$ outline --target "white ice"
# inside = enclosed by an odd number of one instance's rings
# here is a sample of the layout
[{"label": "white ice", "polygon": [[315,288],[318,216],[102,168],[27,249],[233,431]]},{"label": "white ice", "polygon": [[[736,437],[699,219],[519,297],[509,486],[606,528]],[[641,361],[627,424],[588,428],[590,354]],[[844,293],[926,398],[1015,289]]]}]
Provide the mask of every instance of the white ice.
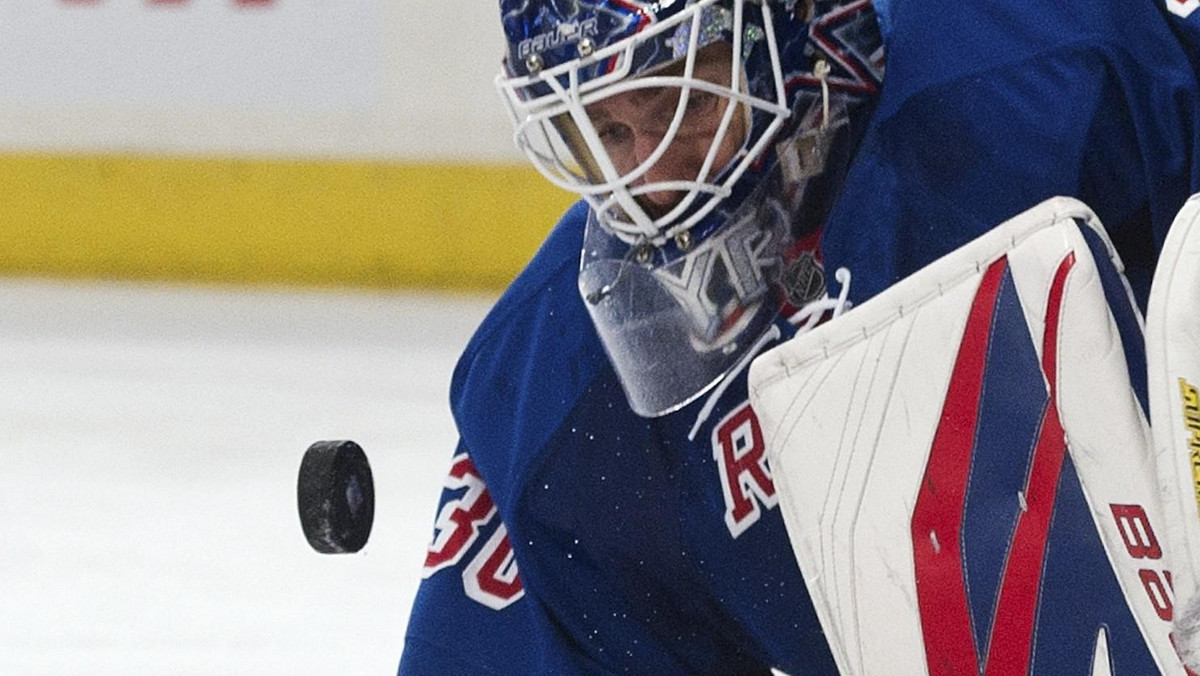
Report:
[{"label": "white ice", "polygon": [[[0,675],[394,675],[441,484],[457,440],[447,406],[450,375],[458,354],[491,303],[491,298],[431,295],[274,291],[0,280]],[[353,438],[365,448],[374,470],[377,504],[372,541],[357,555],[325,556],[312,552],[302,536],[296,510],[296,476],[302,453],[313,440]]]}]

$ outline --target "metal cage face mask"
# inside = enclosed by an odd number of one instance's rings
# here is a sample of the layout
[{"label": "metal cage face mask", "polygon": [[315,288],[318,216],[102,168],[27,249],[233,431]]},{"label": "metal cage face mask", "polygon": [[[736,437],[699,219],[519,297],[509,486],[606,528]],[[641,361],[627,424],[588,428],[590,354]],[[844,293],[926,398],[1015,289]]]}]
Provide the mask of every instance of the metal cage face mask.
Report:
[{"label": "metal cage face mask", "polygon": [[[585,21],[555,24],[551,29],[520,42],[509,56],[509,70],[522,70],[529,74],[497,79],[514,122],[516,142],[548,181],[584,196],[596,214],[600,225],[627,243],[646,242],[658,246],[703,221],[732,191],[739,178],[752,166],[790,115],[769,4],[748,1],[678,0],[684,7],[665,19],[645,8],[635,11],[628,2],[597,2]],[[748,82],[742,58],[753,49],[763,49],[770,66],[754,83]],[[564,52],[578,55],[558,65],[546,64],[547,59]],[[605,30],[620,39],[601,47]],[[753,21],[747,22],[747,5],[754,5]],[[657,2],[658,10],[676,3]]]},{"label": "metal cage face mask", "polygon": [[[552,183],[581,194],[590,205],[578,275],[579,291],[634,413],[649,418],[686,407],[734,371],[770,331],[782,311],[792,312],[824,295],[824,283],[807,284],[793,245],[821,226],[873,106],[882,75],[883,50],[869,0],[815,0],[811,5],[773,0],[500,0],[509,47],[504,74],[497,81],[515,123],[517,143]],[[637,131],[643,145],[631,152],[622,134]]]}]

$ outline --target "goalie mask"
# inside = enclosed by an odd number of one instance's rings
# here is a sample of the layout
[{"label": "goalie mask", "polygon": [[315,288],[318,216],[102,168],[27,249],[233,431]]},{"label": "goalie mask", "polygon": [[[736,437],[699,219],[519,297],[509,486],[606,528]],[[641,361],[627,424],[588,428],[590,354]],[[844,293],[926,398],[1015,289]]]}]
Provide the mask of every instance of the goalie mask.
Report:
[{"label": "goalie mask", "polygon": [[798,238],[819,228],[838,187],[882,78],[882,46],[870,1],[686,0],[500,0],[508,51],[498,84],[514,122],[516,142],[547,180],[580,194],[591,205],[581,261],[579,288],[635,413],[648,417],[669,413],[691,402],[727,374],[787,305],[813,300],[787,288],[786,258]]}]

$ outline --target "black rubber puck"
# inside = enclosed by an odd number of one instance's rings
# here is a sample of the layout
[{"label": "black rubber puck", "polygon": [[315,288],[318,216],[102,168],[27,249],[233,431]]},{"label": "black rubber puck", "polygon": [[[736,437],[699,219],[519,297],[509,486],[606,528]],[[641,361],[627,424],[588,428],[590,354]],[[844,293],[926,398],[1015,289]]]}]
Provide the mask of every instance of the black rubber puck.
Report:
[{"label": "black rubber puck", "polygon": [[298,506],[302,528],[311,547],[319,552],[328,554],[357,552],[366,544],[372,527],[374,512],[374,493],[372,473],[366,456],[361,447],[352,440],[314,442],[304,454],[299,473],[298,490]]}]

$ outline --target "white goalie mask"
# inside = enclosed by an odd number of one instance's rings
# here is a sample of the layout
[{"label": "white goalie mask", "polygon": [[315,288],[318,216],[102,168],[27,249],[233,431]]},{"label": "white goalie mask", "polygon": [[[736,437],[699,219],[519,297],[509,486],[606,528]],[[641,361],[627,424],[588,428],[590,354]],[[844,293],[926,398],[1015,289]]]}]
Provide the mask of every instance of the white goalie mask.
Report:
[{"label": "white goalie mask", "polygon": [[[735,184],[789,116],[774,31],[745,22],[745,0],[735,0],[729,10],[718,0],[699,0],[663,20],[660,13],[629,12],[631,3],[601,2],[592,10],[597,16],[567,24],[580,57],[549,68],[547,54],[524,42],[526,76],[502,77],[498,83],[514,120],[516,143],[550,182],[583,195],[604,226],[627,243],[648,242],[656,246],[699,223],[724,198],[729,197]],[[741,54],[761,42],[772,64],[766,97],[749,92]],[[595,45],[600,27],[605,5],[621,5],[628,27],[650,25],[602,49]],[[692,150],[689,169],[664,179],[654,172],[684,143],[695,137],[704,137]],[[607,120],[605,108],[615,100],[643,110],[636,131],[619,121]],[[771,119],[751,147],[749,129],[754,110]],[[655,209],[651,195],[667,195],[672,207]],[[657,141],[649,145],[620,137],[640,133]],[[764,5],[759,16],[772,29],[770,8]],[[565,34],[560,22],[554,36]]]},{"label": "white goalie mask", "polygon": [[[799,234],[816,226],[840,178],[830,153],[846,156],[851,117],[871,97],[830,87],[830,64],[811,43],[807,4],[768,0],[501,0],[502,16],[510,44],[504,71],[497,81],[514,122],[516,143],[550,182],[578,193],[591,205],[579,278],[580,291],[635,413],[655,417],[681,408],[722,378],[779,314],[787,290],[779,289],[784,255]],[[848,56],[870,64],[870,86],[881,76],[882,51],[869,2],[815,4],[845,13],[856,45]],[[801,212],[819,213],[816,223],[799,224]],[[805,199],[820,191],[819,207]]]}]

